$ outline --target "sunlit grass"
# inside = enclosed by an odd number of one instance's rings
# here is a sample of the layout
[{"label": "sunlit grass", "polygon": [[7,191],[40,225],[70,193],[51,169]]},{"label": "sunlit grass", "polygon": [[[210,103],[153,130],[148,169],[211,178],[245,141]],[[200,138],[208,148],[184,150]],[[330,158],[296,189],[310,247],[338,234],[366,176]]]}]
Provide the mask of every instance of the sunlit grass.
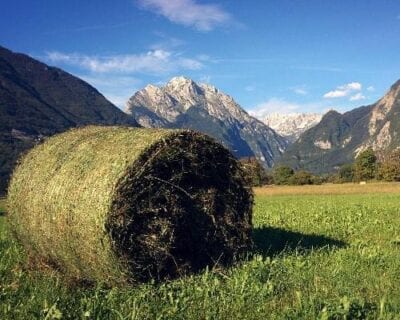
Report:
[{"label": "sunlit grass", "polygon": [[[350,185],[319,186],[312,187],[313,194],[272,195],[266,190],[256,190],[256,200],[254,214],[254,228],[255,250],[247,259],[227,270],[210,270],[197,275],[158,285],[152,283],[132,288],[121,288],[107,289],[100,286],[93,288],[66,285],[59,276],[25,271],[25,257],[23,251],[9,235],[4,216],[0,216],[0,319],[39,319],[43,318],[92,319],[396,319],[400,318],[400,193],[396,184],[380,184],[368,186]],[[327,195],[328,190],[336,190]],[[4,207],[4,202],[0,202],[0,207]]]},{"label": "sunlit grass", "polygon": [[337,184],[311,185],[297,186],[270,186],[254,188],[256,195],[264,196],[287,195],[325,195],[358,194],[375,194],[380,193],[387,194],[389,193],[400,194],[400,183],[371,182],[364,184],[355,183]]}]

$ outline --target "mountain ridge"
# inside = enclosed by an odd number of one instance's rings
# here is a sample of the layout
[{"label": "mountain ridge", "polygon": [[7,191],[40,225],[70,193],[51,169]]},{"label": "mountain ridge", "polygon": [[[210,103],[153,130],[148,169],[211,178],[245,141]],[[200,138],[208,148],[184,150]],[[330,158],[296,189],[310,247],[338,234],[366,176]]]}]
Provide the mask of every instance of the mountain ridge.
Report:
[{"label": "mountain ridge", "polygon": [[148,85],[134,94],[128,101],[126,105],[126,112],[131,115],[138,123],[145,127],[187,128],[200,131],[210,135],[230,149],[238,157],[246,157],[255,156],[267,167],[271,167],[287,147],[287,140],[281,137],[273,130],[257,119],[251,116],[236,103],[233,98],[210,84],[199,84],[188,78],[180,76],[172,78],[164,87]]},{"label": "mountain ridge", "polygon": [[371,105],[359,107],[341,114],[336,112],[328,112],[316,126],[304,132],[295,143],[288,148],[285,154],[281,159],[281,163],[287,164],[295,168],[302,168],[317,173],[331,172],[337,169],[341,165],[352,162],[359,153],[367,148],[371,148],[377,153],[378,157],[383,157],[383,155],[400,146],[400,80],[395,82],[381,99]]},{"label": "mountain ridge", "polygon": [[297,140],[302,133],[319,123],[322,118],[323,114],[317,113],[292,113],[286,114],[274,113],[270,113],[260,119],[267,125],[273,129],[279,134],[287,139],[291,142]]}]

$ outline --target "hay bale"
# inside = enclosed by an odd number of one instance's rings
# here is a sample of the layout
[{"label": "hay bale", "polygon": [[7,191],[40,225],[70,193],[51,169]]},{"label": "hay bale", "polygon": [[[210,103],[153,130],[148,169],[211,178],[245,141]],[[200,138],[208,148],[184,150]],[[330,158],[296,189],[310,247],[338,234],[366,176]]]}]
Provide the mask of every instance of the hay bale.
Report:
[{"label": "hay bale", "polygon": [[15,170],[9,187],[8,202],[9,219],[15,234],[29,251],[46,261],[61,268],[66,275],[75,279],[94,280],[113,284],[169,278],[196,271],[210,265],[230,263],[251,245],[251,226],[252,192],[245,184],[240,165],[226,149],[207,136],[190,131],[177,130],[90,126],[82,129],[75,129],[51,138],[28,153]]}]

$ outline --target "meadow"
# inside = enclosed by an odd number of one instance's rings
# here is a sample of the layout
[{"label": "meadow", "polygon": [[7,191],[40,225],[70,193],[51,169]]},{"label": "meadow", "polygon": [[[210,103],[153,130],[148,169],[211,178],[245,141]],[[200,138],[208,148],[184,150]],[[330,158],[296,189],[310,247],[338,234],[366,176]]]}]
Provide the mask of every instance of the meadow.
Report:
[{"label": "meadow", "polygon": [[297,187],[272,187],[255,189],[254,226],[254,250],[240,262],[228,269],[214,268],[195,275],[160,284],[150,283],[131,288],[109,288],[99,285],[95,287],[66,284],[60,276],[47,270],[43,272],[28,270],[25,253],[12,237],[7,226],[4,200],[0,200],[0,319],[400,319],[400,184],[378,184],[360,185],[350,184]]}]

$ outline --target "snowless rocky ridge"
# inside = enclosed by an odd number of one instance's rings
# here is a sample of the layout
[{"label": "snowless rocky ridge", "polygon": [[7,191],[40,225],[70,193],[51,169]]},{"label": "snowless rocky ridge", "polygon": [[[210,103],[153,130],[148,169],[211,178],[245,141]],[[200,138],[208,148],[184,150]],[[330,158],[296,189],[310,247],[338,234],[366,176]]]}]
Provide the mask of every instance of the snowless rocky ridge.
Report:
[{"label": "snowless rocky ridge", "polygon": [[267,167],[272,167],[288,146],[288,140],[279,135],[272,129],[261,121],[251,116],[236,103],[231,96],[227,95],[211,85],[202,83],[197,83],[187,77],[174,77],[164,86],[149,85],[137,92],[129,99],[126,105],[126,112],[132,116],[138,123],[144,127],[187,128],[206,133],[222,143],[227,147],[238,157],[256,157]]}]

